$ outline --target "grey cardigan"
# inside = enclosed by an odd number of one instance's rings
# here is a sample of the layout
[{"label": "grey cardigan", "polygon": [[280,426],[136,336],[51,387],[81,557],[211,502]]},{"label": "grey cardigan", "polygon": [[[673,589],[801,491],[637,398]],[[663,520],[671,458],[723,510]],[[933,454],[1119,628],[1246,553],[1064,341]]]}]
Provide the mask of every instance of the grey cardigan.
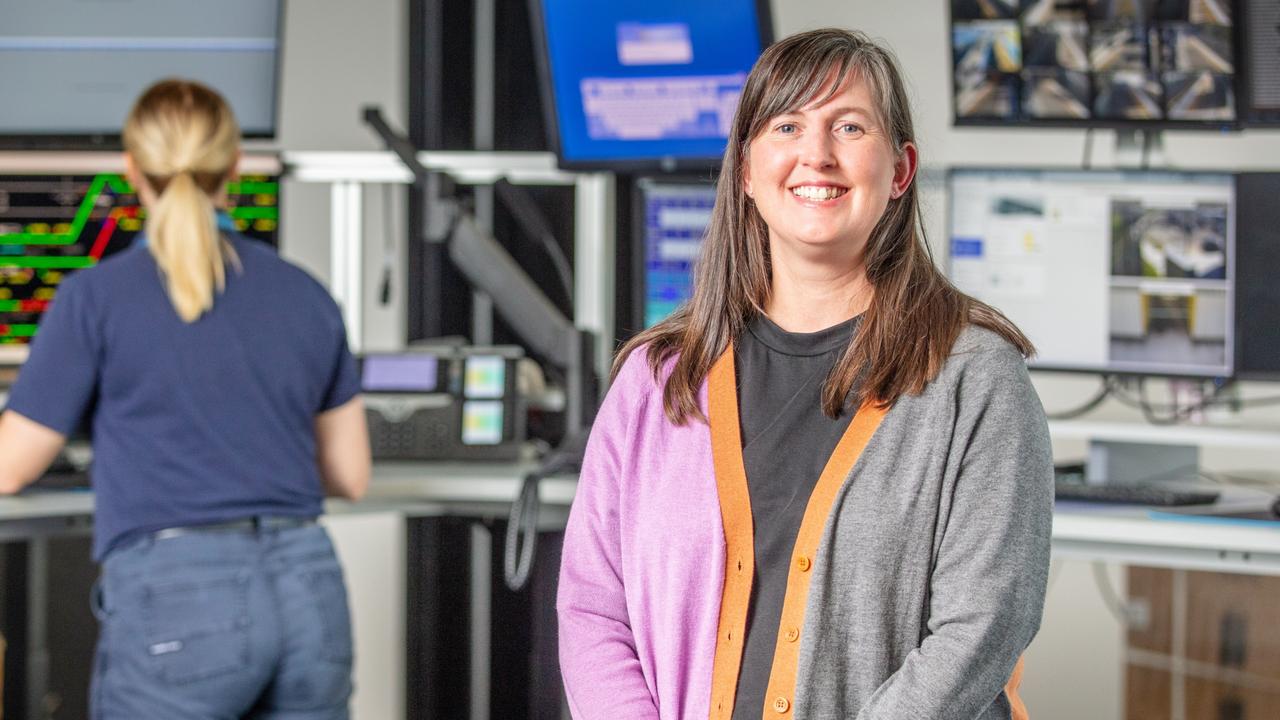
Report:
[{"label": "grey cardigan", "polygon": [[1003,691],[1017,660],[1039,628],[1047,580],[1053,499],[1051,446],[1045,416],[1020,353],[994,333],[970,326],[962,333],[940,375],[918,396],[903,396],[888,413],[836,497],[823,534],[807,600],[796,688],[795,718],[854,718],[861,720],[1011,718],[1011,707]]}]

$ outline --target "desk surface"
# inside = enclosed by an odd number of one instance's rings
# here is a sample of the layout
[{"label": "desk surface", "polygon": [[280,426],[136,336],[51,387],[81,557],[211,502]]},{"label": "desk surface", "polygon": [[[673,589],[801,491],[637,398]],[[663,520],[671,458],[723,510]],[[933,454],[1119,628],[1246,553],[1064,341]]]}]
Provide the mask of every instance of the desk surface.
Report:
[{"label": "desk surface", "polygon": [[[1104,506],[1062,502],[1055,511],[1053,538],[1055,556],[1102,560],[1129,564],[1261,574],[1280,574],[1280,523],[1210,523],[1153,518],[1147,509],[1128,506]],[[464,506],[468,513],[487,508],[500,515],[518,493],[523,475],[534,467],[526,464],[426,463],[377,463],[367,497],[358,503],[330,500],[325,508],[333,513],[397,511],[413,515],[449,514]],[[34,492],[0,499],[0,540],[29,536],[42,527],[44,533],[87,531],[93,508],[92,493],[83,490]],[[569,476],[543,480],[539,495],[544,504],[562,509],[571,503],[577,482]]]},{"label": "desk surface", "polygon": [[1130,506],[1099,506],[1064,501],[1054,510],[1053,549],[1055,556],[1111,561],[1135,565],[1257,574],[1280,574],[1280,522],[1208,523],[1191,519],[1154,518],[1149,509]]}]

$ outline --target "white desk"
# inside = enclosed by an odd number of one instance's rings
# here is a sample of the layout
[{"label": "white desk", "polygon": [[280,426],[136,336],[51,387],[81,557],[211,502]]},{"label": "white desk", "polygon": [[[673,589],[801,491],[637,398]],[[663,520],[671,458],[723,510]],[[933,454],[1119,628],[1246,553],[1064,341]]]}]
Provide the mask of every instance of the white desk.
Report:
[{"label": "white desk", "polygon": [[[1142,508],[1091,506],[1064,502],[1056,509],[1053,530],[1054,556],[1181,569],[1280,575],[1280,524],[1231,525],[1154,519]],[[520,488],[522,476],[533,467],[527,464],[428,463],[378,463],[366,498],[359,502],[328,500],[325,511],[336,514],[394,511],[409,517],[456,516],[486,518],[503,517]],[[92,526],[93,496],[87,491],[50,491],[0,498],[0,541],[30,540],[29,575],[30,608],[44,607],[45,540],[56,535],[87,535]],[[544,480],[540,485],[543,527],[562,526],[576,488],[575,478],[563,477]],[[40,697],[48,670],[47,650],[39,639],[45,619],[37,609],[29,620],[36,632],[29,632],[29,703]],[[471,659],[477,679],[490,657],[484,634],[477,632],[472,640]],[[483,588],[488,581],[487,549],[474,550],[485,562],[476,561],[472,582]],[[472,623],[480,630],[488,628],[488,601],[472,608]],[[471,688],[471,704],[486,703],[487,684]]]},{"label": "white desk", "polygon": [[[1053,545],[1055,555],[1138,565],[1280,575],[1280,523],[1223,524],[1152,519],[1144,508],[1092,506],[1063,502],[1054,514]],[[419,463],[378,463],[366,499],[356,503],[328,500],[326,511],[338,513],[395,510],[414,516],[459,514],[501,517],[519,490],[522,477],[533,465],[523,464]],[[56,491],[0,498],[0,541],[85,533],[91,528],[93,497],[88,491]],[[546,479],[541,483],[539,497],[548,510],[562,512],[571,502],[577,482],[570,477]]]},{"label": "white desk", "polygon": [[1063,502],[1054,513],[1053,552],[1055,556],[1176,569],[1280,575],[1280,521],[1269,523],[1219,522],[1155,519],[1144,508],[1092,506]]}]

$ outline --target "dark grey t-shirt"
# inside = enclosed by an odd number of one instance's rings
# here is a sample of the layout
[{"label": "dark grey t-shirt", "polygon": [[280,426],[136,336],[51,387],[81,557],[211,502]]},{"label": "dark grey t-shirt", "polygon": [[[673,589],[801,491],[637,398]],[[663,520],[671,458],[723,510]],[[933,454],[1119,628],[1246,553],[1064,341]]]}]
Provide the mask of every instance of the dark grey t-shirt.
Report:
[{"label": "dark grey t-shirt", "polygon": [[821,395],[827,376],[856,331],[861,316],[815,333],[789,333],[761,314],[751,321],[734,350],[743,455],[754,525],[755,576],[748,615],[745,646],[733,711],[733,720],[760,719],[773,660],[792,550],[811,494],[831,454],[853,417],[852,409],[832,420],[822,412]]}]

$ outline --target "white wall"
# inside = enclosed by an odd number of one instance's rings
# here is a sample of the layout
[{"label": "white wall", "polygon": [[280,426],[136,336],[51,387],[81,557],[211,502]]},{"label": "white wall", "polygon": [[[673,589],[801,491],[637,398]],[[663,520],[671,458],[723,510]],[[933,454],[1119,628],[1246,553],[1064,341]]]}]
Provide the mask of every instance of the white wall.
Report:
[{"label": "white wall", "polygon": [[[362,105],[379,104],[393,126],[407,131],[407,52],[408,12],[405,0],[363,0],[359,3],[336,0],[301,0],[286,3],[280,134],[273,147],[285,150],[382,150],[375,134],[360,122]],[[370,185],[365,190],[365,200],[364,347],[368,349],[401,348],[405,337],[404,301],[407,278],[402,262],[394,263],[393,302],[384,308],[377,299],[388,241],[393,258],[404,257],[403,185],[391,189],[391,216],[383,212],[387,186]],[[282,190],[282,253],[324,281],[329,277],[329,186],[286,182]]]},{"label": "white wall", "polygon": [[354,691],[351,706],[353,720],[398,720],[404,717],[406,683],[404,654],[406,631],[404,607],[406,595],[406,576],[405,517],[397,512],[327,514],[323,523],[331,535],[344,575],[352,614],[355,666],[353,675]]},{"label": "white wall", "polygon": [[[950,126],[951,84],[946,0],[804,0],[774,0],[772,4],[777,37],[816,27],[839,26],[863,30],[885,42],[896,53],[909,82],[922,158],[922,183],[926,230],[939,257],[946,257],[946,200],[942,184],[946,168],[953,166],[1069,166],[1081,163],[1084,145],[1083,130],[959,129]],[[1122,665],[1124,634],[1100,598],[1088,563],[1058,563],[1047,604],[1044,627],[1028,652],[1023,694],[1036,720],[1119,719],[1123,703]],[[1233,169],[1280,169],[1280,131],[1250,131],[1234,134],[1165,132],[1165,151],[1171,165],[1181,168]],[[1070,408],[1094,393],[1097,378],[1038,373],[1034,381],[1048,410]],[[1216,471],[1274,470],[1280,463],[1280,447],[1274,451],[1204,450],[1201,465]],[[1108,132],[1095,132],[1093,161],[1096,167],[1114,165],[1114,148]],[[1280,424],[1280,411],[1248,410],[1239,422]],[[1109,403],[1090,417],[1138,420],[1135,412]],[[1082,442],[1057,442],[1054,450],[1061,457],[1084,457]],[[1275,395],[1280,388],[1247,384],[1245,396]],[[1110,571],[1120,589],[1118,572]]]}]

